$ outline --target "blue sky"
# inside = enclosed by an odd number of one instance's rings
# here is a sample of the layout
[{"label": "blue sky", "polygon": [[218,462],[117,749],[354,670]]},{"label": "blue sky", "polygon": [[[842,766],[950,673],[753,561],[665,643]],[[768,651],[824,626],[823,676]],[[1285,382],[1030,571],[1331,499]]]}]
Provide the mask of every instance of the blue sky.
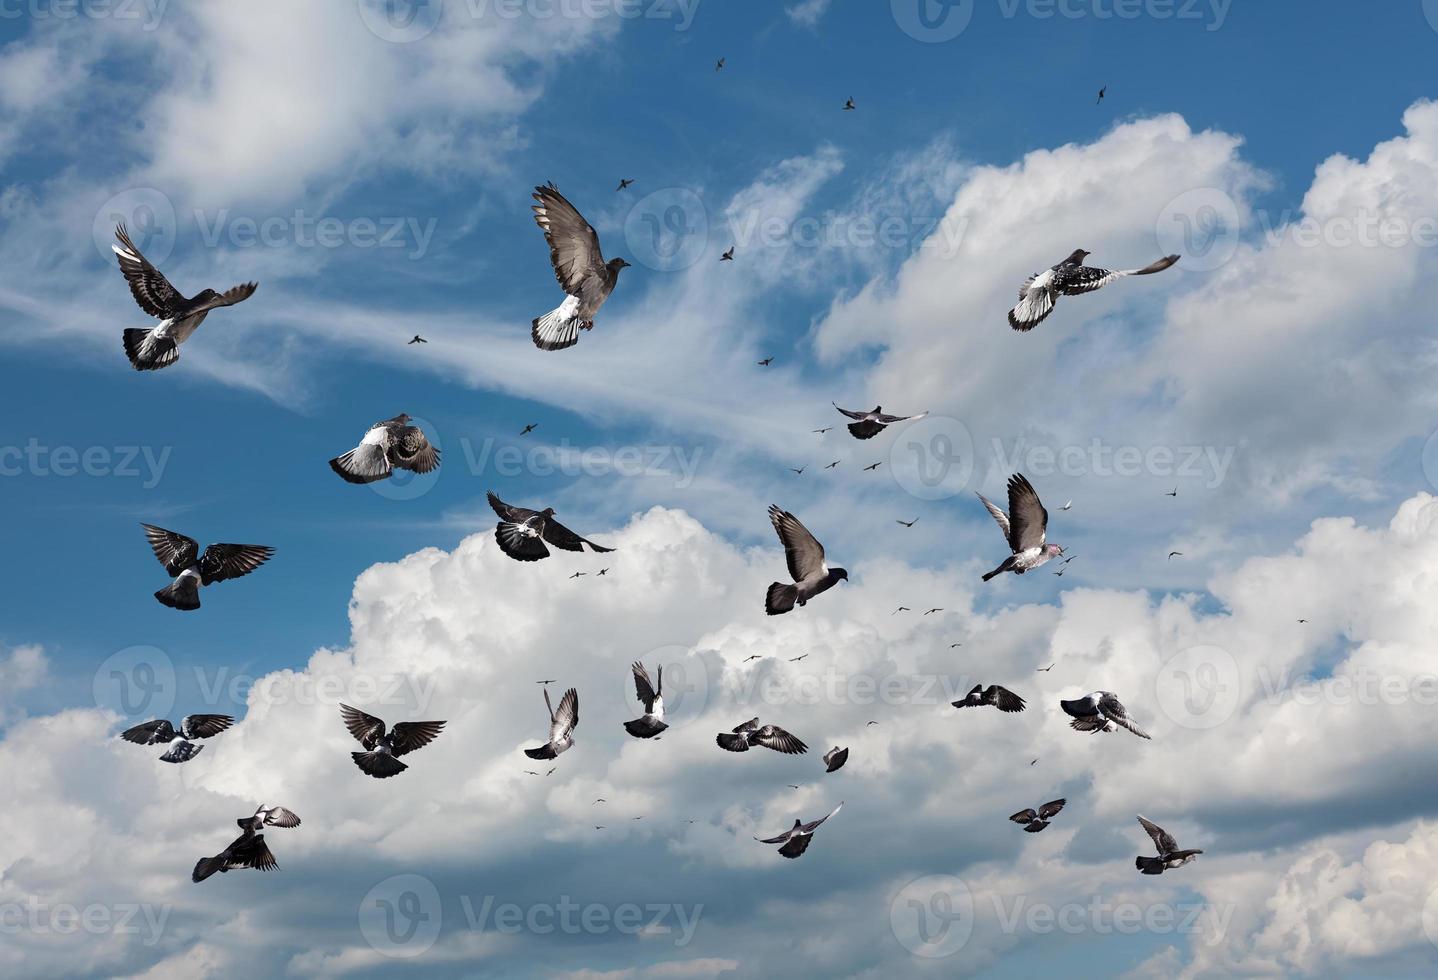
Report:
[{"label": "blue sky", "polygon": [[[546,16],[552,5],[448,1],[431,34],[405,44],[383,40],[369,0],[314,12],[85,7],[74,19],[37,0],[0,15],[0,340],[9,366],[1,448],[12,547],[0,651],[41,649],[44,666],[0,696],[0,728],[9,740],[73,709],[109,725],[101,664],[134,645],[159,649],[176,672],[179,700],[246,715],[263,695],[214,695],[215,678],[318,670],[316,650],[387,676],[406,670],[473,693],[449,673],[461,655],[555,677],[586,644],[618,712],[627,661],[670,643],[716,672],[710,690],[743,688],[736,649],[863,647],[863,671],[934,672],[951,636],[994,641],[960,675],[1008,670],[1026,682],[1037,665],[1085,644],[1122,661],[1125,638],[1237,630],[1243,650],[1282,649],[1292,677],[1342,675],[1366,643],[1403,643],[1359,626],[1394,583],[1347,581],[1348,562],[1383,532],[1415,550],[1402,516],[1438,478],[1431,424],[1432,172],[1431,75],[1438,11],[1413,2],[1358,14],[1349,4],[978,1],[953,5],[969,26],[940,44],[906,34],[906,2],[634,4],[647,16]],[[754,883],[753,855],[710,862],[704,852],[743,848],[750,828],[717,802],[713,838],[644,840],[683,866],[682,901],[703,901],[722,925],[687,972],[646,975],[860,975],[934,965],[848,945],[806,966],[740,898]],[[1030,976],[1082,941],[1082,960],[1099,972],[1231,969],[1417,975],[1432,945],[1391,942],[1370,962],[1272,954],[1282,930],[1256,921],[1226,959],[1208,960],[1162,935],[1064,937],[1008,933],[964,966],[995,976]],[[580,345],[553,355],[532,349],[527,323],[561,299],[529,209],[531,188],[552,179],[632,266]],[[145,323],[107,249],[114,214],[183,292],[259,280],[254,298],[211,315],[171,369],[139,375],[124,362],[119,332]],[[855,897],[902,871],[960,874],[1005,893],[980,847],[953,847],[930,869],[855,836],[783,882],[762,869],[776,900],[835,902],[825,931],[887,915]],[[1202,218],[1195,200],[1235,209],[1173,272],[1069,300],[1033,335],[1011,334],[1003,315],[1023,277],[1083,246],[1101,266],[1135,267],[1173,249],[1174,215]],[[552,861],[579,893],[619,902],[632,839],[606,857],[560,832],[549,846],[501,856],[389,844],[378,825],[350,840],[390,871],[524,880],[526,862]],[[772,501],[798,513],[855,576],[809,634],[755,615],[767,575],[782,569],[763,510]],[[514,503],[553,507],[582,535],[626,543],[608,562],[627,599],[596,598],[595,561],[538,570],[495,565],[486,489]],[[201,612],[182,616],[149,598],[165,577],[145,546],[140,520],[214,540],[273,544],[279,554],[254,576],[207,591]],[[1002,546],[971,490],[997,498],[1009,469],[1026,468],[1054,514],[1049,535],[1080,556],[1061,579],[1042,573],[976,588]],[[343,485],[325,465],[381,417],[417,416],[445,453],[439,476],[372,488]],[[915,438],[967,438],[957,476],[938,499],[909,492],[903,431],[861,445],[845,436],[829,404],[933,414]],[[153,949],[124,944],[98,973],[230,968],[239,939],[213,905]],[[1422,832],[1321,794],[1304,802],[1293,839],[1361,864],[1367,844]],[[346,960],[354,927],[325,920],[266,949],[276,970],[365,973],[396,965]],[[545,952],[535,971],[663,969],[662,956],[608,938]],[[874,834],[897,807],[937,821],[943,801],[882,765],[865,775]],[[282,880],[288,902],[372,880],[320,846]],[[430,966],[444,975],[511,975],[536,939],[487,948],[452,943]],[[1379,213],[1413,232],[1395,247],[1302,242],[1299,219],[1313,216],[1324,234]],[[707,612],[642,612],[662,570],[692,575]],[[1192,473],[1149,461],[1129,476],[1100,471],[1087,447],[1194,454]],[[1052,860],[1079,868],[1132,847],[1094,824]],[[1187,812],[1190,835],[1228,834],[1238,795]],[[480,565],[506,581],[459,595],[416,571],[432,560],[466,583]],[[689,229],[687,263],[655,259],[649,221]],[[1089,793],[1111,814],[1095,771],[1079,767],[1039,792]],[[1250,839],[1274,882],[1313,858]],[[377,665],[384,642],[411,635],[448,651]],[[907,633],[882,617],[904,600],[948,613]],[[1046,473],[1021,443],[1076,451],[1079,466]],[[216,770],[196,786],[248,799],[255,782]],[[533,726],[538,696],[515,681],[503,707]],[[549,797],[514,813],[568,821],[567,803]],[[1295,642],[1268,620],[1332,620]],[[91,473],[57,474],[56,451],[92,457]],[[574,771],[621,781],[597,747]],[[565,620],[535,636],[510,631],[541,611]],[[338,247],[315,246],[310,221],[342,229]],[[707,593],[717,568],[757,574]],[[1343,769],[1331,793],[1374,790]],[[1282,562],[1314,567],[1267,590]],[[764,759],[755,777],[783,788],[781,768]],[[1233,865],[1186,894],[1216,895]],[[842,704],[828,731],[864,721]],[[1429,816],[1438,798],[1418,793],[1410,815]],[[705,556],[675,571],[673,546]],[[48,957],[37,968],[59,975],[79,968]],[[1041,801],[1001,799],[997,816]]]}]

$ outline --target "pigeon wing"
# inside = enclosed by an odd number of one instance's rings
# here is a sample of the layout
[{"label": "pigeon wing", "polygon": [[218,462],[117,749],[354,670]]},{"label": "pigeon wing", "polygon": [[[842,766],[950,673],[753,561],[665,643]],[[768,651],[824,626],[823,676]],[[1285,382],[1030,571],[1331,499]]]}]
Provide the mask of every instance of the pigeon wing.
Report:
[{"label": "pigeon wing", "polygon": [[196,563],[200,548],[196,540],[185,535],[152,525],[141,523],[148,541],[156,557],[170,575],[176,575]]},{"label": "pigeon wing", "polygon": [[1026,809],[1013,814],[1008,819],[1016,823],[1023,824],[1027,824],[1037,819],[1037,814],[1035,810],[1031,808]]},{"label": "pigeon wing", "polygon": [[207,586],[213,583],[247,575],[269,559],[274,553],[274,549],[269,546],[217,543],[207,547],[199,562],[202,583]]},{"label": "pigeon wing", "polygon": [[342,718],[346,728],[354,738],[368,749],[385,735],[386,728],[385,723],[380,719],[342,703],[340,707]]},{"label": "pigeon wing", "polygon": [[824,548],[799,520],[790,513],[782,510],[775,505],[771,505],[768,514],[784,548],[789,573],[796,583],[823,574],[825,553]]},{"label": "pigeon wing", "polygon": [[175,315],[175,311],[184,298],[172,285],[143,255],[133,244],[123,224],[116,228],[116,237],[120,245],[112,245],[122,272],[137,303],[143,311],[157,318],[168,319]]},{"label": "pigeon wing", "polygon": [[206,303],[204,309],[208,310],[223,307],[231,306],[241,302],[248,298],[254,293],[258,286],[258,282],[248,282],[233,287],[223,293],[217,295]]},{"label": "pigeon wing", "polygon": [[576,689],[570,688],[564,694],[556,711],[553,716],[550,732],[550,743],[561,739],[573,730],[578,725],[578,698]]},{"label": "pigeon wing", "polygon": [[632,666],[632,670],[638,699],[643,705],[646,712],[651,711],[656,695],[647,671],[641,662],[635,662]]},{"label": "pigeon wing", "polygon": [[554,547],[573,552],[581,552],[586,550],[597,553],[613,552],[613,548],[600,546],[576,534],[566,527],[551,518],[545,521],[541,535],[545,541]]},{"label": "pigeon wing", "polygon": [[786,754],[801,754],[807,751],[807,745],[790,733],[776,726],[768,726],[771,731],[767,734],[762,734],[753,738],[754,743]]},{"label": "pigeon wing", "polygon": [[1044,820],[1048,820],[1059,813],[1063,809],[1066,804],[1066,798],[1062,798],[1042,804],[1038,811],[1038,817]]},{"label": "pigeon wing", "polygon": [[419,749],[433,741],[443,731],[446,721],[398,722],[391,730],[394,756],[400,756]]},{"label": "pigeon wing", "polygon": [[811,834],[828,819],[837,813],[844,806],[842,801],[834,809],[824,816],[812,822],[801,824],[799,829],[802,833]]},{"label": "pigeon wing", "polygon": [[265,842],[263,834],[255,835],[242,837],[229,847],[230,858],[233,866],[265,871],[279,868],[277,861]]},{"label": "pigeon wing", "polygon": [[922,419],[930,413],[927,411],[913,416],[894,416],[881,413],[878,417],[878,421],[885,425],[893,424],[898,422]]},{"label": "pigeon wing", "polygon": [[282,806],[275,806],[268,811],[265,818],[265,824],[281,828],[291,828],[299,826],[301,822],[300,818],[292,811]]},{"label": "pigeon wing", "polygon": [[513,523],[521,523],[536,515],[535,511],[525,508],[516,507],[506,504],[491,491],[487,495],[487,499],[491,507],[502,520]]},{"label": "pigeon wing", "polygon": [[429,443],[422,430],[414,426],[405,426],[399,430],[391,447],[391,463],[418,473],[427,473],[438,467],[440,462],[440,452]]},{"label": "pigeon wing", "polygon": [[996,522],[1007,540],[1011,537],[1010,523],[1009,518],[1006,514],[981,493],[975,493]]},{"label": "pigeon wing", "polygon": [[1010,533],[1009,538],[1011,548],[1014,553],[1043,546],[1046,536],[1047,512],[1029,481],[1021,474],[1013,474],[1008,483]]},{"label": "pigeon wing", "polygon": [[833,406],[844,415],[852,419],[859,420],[863,420],[867,418],[867,412],[846,410],[840,407],[835,403],[831,402]]},{"label": "pigeon wing", "polygon": [[1105,717],[1136,735],[1146,739],[1152,738],[1128,718],[1124,707],[1113,694],[1106,694],[1098,700],[1099,711]]},{"label": "pigeon wing", "polygon": [[137,744],[151,744],[157,742],[168,742],[173,740],[176,734],[170,721],[163,719],[146,722],[132,727],[122,732],[120,737],[125,740]]},{"label": "pigeon wing", "polygon": [[533,197],[538,203],[533,206],[535,221],[543,231],[550,248],[550,257],[559,285],[568,295],[577,295],[595,288],[594,281],[603,282],[605,264],[597,234],[587,221],[553,184],[536,187]]},{"label": "pigeon wing", "polygon": [[999,685],[990,685],[985,694],[986,699],[991,699],[1002,712],[1018,712],[1024,710],[1026,703],[1024,699],[1005,688]]},{"label": "pigeon wing", "polygon": [[1177,851],[1178,847],[1176,840],[1166,830],[1139,814],[1137,818],[1152,840],[1160,856]]},{"label": "pigeon wing", "polygon": [[232,716],[217,714],[195,714],[184,717],[181,724],[181,731],[185,733],[186,737],[203,739],[212,737],[230,728],[234,721]]}]

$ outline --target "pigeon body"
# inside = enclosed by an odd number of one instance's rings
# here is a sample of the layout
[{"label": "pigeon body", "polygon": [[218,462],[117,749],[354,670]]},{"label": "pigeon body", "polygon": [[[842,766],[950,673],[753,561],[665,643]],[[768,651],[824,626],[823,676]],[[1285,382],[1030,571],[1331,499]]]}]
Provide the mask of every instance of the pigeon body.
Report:
[{"label": "pigeon body", "polygon": [[844,415],[857,421],[847,425],[848,430],[856,439],[865,440],[872,438],[880,433],[889,425],[899,422],[920,419],[930,414],[926,411],[915,416],[896,416],[883,413],[881,405],[870,411],[853,411],[841,408],[834,403],[834,407]]},{"label": "pigeon body", "polygon": [[983,575],[983,580],[987,581],[1004,572],[1025,573],[1064,553],[1060,545],[1046,543],[1046,527],[1048,515],[1033,487],[1022,474],[1016,473],[1008,480],[1008,495],[1009,509],[1007,514],[981,494],[977,495],[1003,532],[1012,552],[996,569]]},{"label": "pigeon body", "polygon": [[1125,270],[1110,270],[1082,265],[1084,260],[1090,253],[1079,248],[1061,262],[1044,272],[1033,274],[1019,289],[1019,302],[1008,314],[1009,324],[1014,330],[1024,332],[1031,330],[1044,320],[1051,312],[1058,296],[1092,292],[1120,278],[1153,274],[1167,269],[1178,261],[1179,255],[1169,255],[1139,269]]},{"label": "pigeon body", "polygon": [[802,754],[807,752],[807,746],[804,742],[785,730],[775,725],[760,725],[757,717],[735,727],[730,733],[719,733],[716,737],[716,743],[722,748],[731,752],[747,752],[751,746],[757,745],[786,754]]},{"label": "pigeon body", "polygon": [[1110,732],[1121,726],[1141,738],[1148,739],[1152,738],[1128,718],[1126,709],[1112,692],[1096,691],[1075,700],[1060,700],[1061,708],[1074,719],[1070,723],[1073,730],[1091,733]]},{"label": "pigeon body", "polygon": [[293,812],[282,806],[265,807],[262,803],[252,816],[237,819],[236,823],[242,830],[259,831],[265,826],[274,826],[282,828],[291,828],[299,826],[301,822],[299,817]]},{"label": "pigeon body", "polygon": [[548,557],[550,553],[546,545],[573,552],[609,553],[615,549],[599,546],[577,535],[554,519],[555,510],[550,508],[540,511],[508,505],[490,491],[486,498],[500,519],[495,531],[496,540],[502,550],[510,557],[520,561],[536,561]]},{"label": "pigeon body", "polygon": [[192,882],[199,883],[217,872],[222,873],[238,869],[253,869],[263,871],[278,869],[277,861],[265,842],[264,835],[251,829],[247,829],[218,855],[200,859],[192,870]]},{"label": "pigeon body", "polygon": [[808,848],[816,829],[841,809],[843,801],[823,817],[808,823],[804,823],[797,819],[791,829],[775,837],[766,839],[754,838],[760,842],[767,844],[781,844],[778,853],[787,858],[794,859],[802,855]]},{"label": "pigeon body", "polygon": [[651,683],[648,673],[641,662],[634,662],[631,668],[636,688],[637,699],[643,704],[644,712],[641,718],[625,722],[624,727],[632,737],[648,739],[658,735],[669,727],[664,721],[664,704],[662,694],[662,664],[657,669],[657,684]]},{"label": "pigeon body", "polygon": [[535,188],[534,216],[550,247],[550,259],[560,286],[566,294],[566,299],[558,308],[532,321],[532,339],[536,346],[547,351],[561,350],[577,344],[580,330],[592,329],[595,315],[616,286],[620,270],[631,265],[622,258],[604,260],[597,232],[552,183]]},{"label": "pigeon body", "polygon": [[123,344],[127,356],[136,371],[157,370],[173,364],[179,358],[179,346],[189,339],[211,310],[240,303],[254,293],[258,283],[250,282],[235,286],[223,293],[208,288],[187,299],[147,260],[130,239],[122,223],[116,229],[115,235],[119,243],[111,246],[136,302],[143,311],[161,321],[159,325],[150,329],[131,328],[123,331]]},{"label": "pigeon body", "polygon": [[183,717],[178,732],[168,720],[154,720],[134,726],[122,732],[120,738],[135,744],[147,745],[175,743],[160,757],[161,761],[181,763],[191,760],[202,751],[203,746],[194,744],[196,740],[210,738],[228,729],[235,722],[232,716],[216,714],[194,714]]},{"label": "pigeon body", "polygon": [[155,598],[164,605],[181,610],[190,611],[200,608],[199,588],[248,574],[272,557],[274,549],[268,546],[218,543],[209,545],[201,555],[196,539],[155,526],[142,523],[148,541],[156,557],[175,580],[170,585],[154,593]]},{"label": "pigeon body", "polygon": [[826,766],[826,772],[831,773],[843,767],[847,760],[849,755],[849,751],[848,747],[840,748],[836,746],[824,755],[823,759]]},{"label": "pigeon body", "polygon": [[553,759],[569,749],[575,743],[572,734],[578,723],[578,704],[577,689],[569,688],[562,697],[557,712],[552,706],[547,687],[544,687],[544,698],[550,717],[550,728],[548,740],[544,745],[523,750],[529,758],[544,759]]},{"label": "pigeon body", "polygon": [[1142,815],[1136,817],[1154,842],[1158,857],[1136,856],[1135,863],[1137,870],[1146,875],[1157,875],[1166,870],[1173,870],[1195,860],[1196,856],[1204,852],[1199,849],[1180,849],[1172,835]]},{"label": "pigeon body", "polygon": [[377,422],[370,428],[357,447],[329,461],[330,468],[349,483],[364,484],[389,478],[395,468],[426,474],[440,465],[440,451],[431,445],[419,427],[410,425],[411,417],[403,413],[393,418]]},{"label": "pigeon body", "polygon": [[765,606],[767,615],[777,615],[789,612],[797,605],[806,605],[808,600],[830,588],[838,582],[849,577],[844,568],[830,568],[826,565],[824,548],[794,515],[772,504],[767,513],[784,547],[788,571],[795,584],[788,585],[778,582],[771,583],[766,595]]},{"label": "pigeon body", "polygon": [[387,731],[385,723],[381,719],[342,703],[340,709],[345,727],[366,751],[351,753],[356,766],[363,772],[377,779],[388,778],[406,770],[408,766],[397,758],[431,743],[440,734],[446,721],[401,722]]},{"label": "pigeon body", "polygon": [[952,703],[953,707],[994,706],[1005,712],[1019,712],[1025,709],[1026,703],[1023,698],[999,685],[990,685],[986,688],[977,683],[964,699]]},{"label": "pigeon body", "polygon": [[1059,813],[1066,804],[1066,799],[1061,798],[1041,805],[1037,810],[1030,808],[1023,810],[1011,815],[1008,819],[1016,823],[1023,824],[1025,832],[1034,833],[1039,832],[1046,828],[1053,817]]}]

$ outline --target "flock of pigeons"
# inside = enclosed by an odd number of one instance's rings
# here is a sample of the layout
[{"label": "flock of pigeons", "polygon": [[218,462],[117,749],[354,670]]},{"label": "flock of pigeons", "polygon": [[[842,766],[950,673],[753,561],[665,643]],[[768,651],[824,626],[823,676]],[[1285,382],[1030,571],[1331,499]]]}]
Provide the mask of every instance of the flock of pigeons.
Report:
[{"label": "flock of pigeons", "polygon": [[[622,258],[605,259],[595,230],[551,182],[535,188],[533,215],[549,246],[552,268],[565,297],[557,308],[531,321],[531,339],[540,350],[558,351],[575,345],[617,285],[620,271],[631,265]],[[147,260],[120,224],[113,249],[137,305],[161,323],[150,329],[125,329],[122,347],[138,372],[168,368],[211,310],[240,303],[254,294],[258,284],[250,281],[220,293],[208,288],[187,299]],[[250,574],[273,556],[275,549],[264,545],[214,543],[201,552],[197,541],[181,533],[144,523],[148,544],[173,581],[153,594],[165,606],[186,611],[200,608],[200,587]],[[372,424],[356,447],[328,461],[332,470],[347,483],[365,484],[390,478],[397,469],[426,474],[440,466],[440,452],[406,413]],[[771,505],[768,516],[784,548],[790,582],[772,582],[764,599],[768,615],[788,614],[848,578],[846,569],[827,565],[824,547],[793,513]],[[1083,265],[1090,252],[1079,249],[1051,268],[1027,278],[1007,319],[1015,331],[1029,331],[1050,315],[1059,296],[1091,292],[1121,278],[1159,273],[1179,259],[1172,254],[1136,270],[1109,270]],[[979,493],[978,497],[1003,532],[1009,553],[983,580],[1009,571],[1020,576],[1064,555],[1065,549],[1046,540],[1048,514],[1030,481],[1017,472],[1009,479],[1007,512]],[[364,750],[351,753],[358,770],[377,779],[392,778],[409,768],[400,758],[429,744],[443,732],[446,721],[386,722],[351,706],[340,705],[341,722]],[[491,491],[487,499],[498,517],[494,537],[503,553],[519,562],[549,558],[551,548],[570,552],[610,553],[556,521],[553,507],[538,510],[507,504]],[[191,874],[194,882],[237,868],[268,870],[279,867],[262,834],[264,827],[297,828],[301,819],[285,807],[261,805],[252,816],[238,819],[242,834],[217,855],[200,859]],[[235,721],[228,715],[196,714],[183,718],[178,730],[167,720],[151,720],[125,730],[120,738],[141,745],[169,744],[160,761],[183,764],[204,749],[198,742],[224,733]],[[1113,692],[1099,691],[1059,703],[1076,732],[1096,733],[1123,729],[1148,740]],[[523,751],[531,759],[553,760],[572,747],[579,720],[579,695],[571,686],[553,706],[546,681],[541,681],[550,726],[544,744]],[[806,743],[782,727],[753,718],[715,737],[720,749],[739,754],[757,746],[792,756],[808,752]],[[657,740],[666,729],[662,664],[652,678],[641,662],[630,667],[643,715],[622,725],[633,738]],[[1157,849],[1157,857],[1137,856],[1136,867],[1143,874],[1158,874],[1192,861],[1202,851],[1180,849],[1172,836],[1143,816],[1137,817]],[[925,417],[840,408],[854,439],[871,440],[888,426]],[[843,806],[842,802],[827,814],[759,842],[780,845],[780,855],[795,859],[807,851],[816,830]],[[1026,700],[1004,687],[976,685],[955,708],[991,706],[1007,713],[1025,711]],[[1061,798],[1010,816],[1029,833],[1043,831],[1068,802]],[[850,749],[836,746],[822,757],[828,774],[846,764]],[[735,261],[735,245],[721,255],[721,261]],[[625,178],[617,189],[623,191],[635,181]],[[428,343],[417,334],[407,344]]]}]

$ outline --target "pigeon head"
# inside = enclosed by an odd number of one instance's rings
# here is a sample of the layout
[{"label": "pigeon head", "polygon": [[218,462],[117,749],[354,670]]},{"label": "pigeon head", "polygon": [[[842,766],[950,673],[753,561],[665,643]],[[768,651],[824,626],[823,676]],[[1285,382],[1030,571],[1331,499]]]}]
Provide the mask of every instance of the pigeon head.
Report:
[{"label": "pigeon head", "polygon": [[551,507],[546,507],[541,513],[543,517],[549,518],[554,517],[556,513],[555,509]]},{"label": "pigeon head", "polygon": [[1054,543],[1050,543],[1045,546],[1045,553],[1051,558],[1056,557],[1063,554],[1065,550],[1063,546]]},{"label": "pigeon head", "polygon": [[219,294],[214,289],[206,288],[194,297],[194,302],[199,303],[204,303],[218,298]]},{"label": "pigeon head", "polygon": [[622,258],[613,258],[606,264],[611,272],[616,274],[620,270],[631,266],[632,265]]},{"label": "pigeon head", "polygon": [[1066,262],[1076,264],[1080,263],[1092,253],[1082,249],[1076,249],[1066,260]]},{"label": "pigeon head", "polygon": [[834,568],[829,571],[829,575],[834,581],[847,580],[849,576],[847,570],[843,568]]},{"label": "pigeon head", "polygon": [[411,421],[411,417],[406,413],[401,413],[392,420],[398,424],[405,425]]}]

